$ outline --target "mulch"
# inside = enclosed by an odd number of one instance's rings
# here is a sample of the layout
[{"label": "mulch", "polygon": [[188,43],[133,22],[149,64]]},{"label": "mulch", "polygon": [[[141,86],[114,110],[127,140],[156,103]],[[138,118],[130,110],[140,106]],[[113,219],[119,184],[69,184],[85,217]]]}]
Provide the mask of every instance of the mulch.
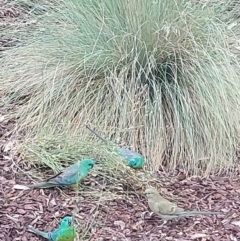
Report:
[{"label": "mulch", "polygon": [[22,11],[15,6],[14,5],[11,0],[1,0],[0,3],[0,58],[1,56],[1,52],[3,51],[11,48],[18,45],[20,43],[15,39],[13,38],[12,34],[8,34],[8,28],[11,28],[14,24],[14,28],[16,32],[17,31],[21,29],[21,24],[26,24],[27,18],[27,14]]},{"label": "mulch", "polygon": [[[21,156],[15,151],[13,143],[18,140],[11,134],[11,130],[14,126],[14,120],[0,119],[0,144],[1,148],[0,161],[0,232],[0,240],[11,241],[27,241],[43,240],[42,238],[26,231],[25,226],[30,225],[46,231],[54,230],[63,216],[67,214],[74,214],[77,232],[79,233],[79,240],[95,240],[99,241],[110,240],[121,240],[125,241],[136,240],[176,240],[180,241],[193,240],[223,240],[235,241],[240,240],[240,181],[238,177],[222,177],[212,176],[208,178],[196,177],[189,178],[180,170],[176,171],[174,176],[170,176],[163,172],[154,173],[162,185],[152,183],[166,196],[175,201],[178,205],[187,209],[212,210],[222,212],[218,215],[192,217],[170,221],[162,226],[162,221],[158,216],[150,214],[146,198],[143,193],[144,189],[139,189],[138,196],[126,189],[126,196],[115,196],[104,199],[104,195],[108,195],[108,190],[104,191],[94,184],[97,176],[89,175],[81,185],[81,190],[77,199],[75,191],[67,189],[16,190],[12,188],[14,184],[26,184],[32,182],[26,173],[34,167],[23,161]],[[85,194],[90,190],[99,191],[98,200],[93,201]]]}]

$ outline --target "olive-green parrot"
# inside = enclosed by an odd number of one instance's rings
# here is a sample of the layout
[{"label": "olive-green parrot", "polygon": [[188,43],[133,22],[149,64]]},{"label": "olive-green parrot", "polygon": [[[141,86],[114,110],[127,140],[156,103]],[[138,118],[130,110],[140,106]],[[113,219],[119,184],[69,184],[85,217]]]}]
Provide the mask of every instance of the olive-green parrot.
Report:
[{"label": "olive-green parrot", "polygon": [[[127,148],[121,148],[117,147],[119,148],[115,148],[116,153],[124,159],[131,168],[138,169],[142,168],[145,162],[144,157],[140,154],[137,152],[132,151]],[[106,143],[108,143],[108,141],[102,137],[95,131],[88,126],[85,127],[88,129],[101,140],[105,142]]]},{"label": "olive-green parrot", "polygon": [[165,224],[168,220],[170,220],[176,218],[183,217],[187,217],[199,215],[210,215],[219,214],[219,212],[208,211],[186,210],[177,206],[176,204],[169,201],[161,196],[155,188],[147,188],[145,192],[146,196],[147,196],[149,208],[150,208],[152,212],[156,214],[163,219]]},{"label": "olive-green parrot", "polygon": [[31,226],[29,226],[25,229],[28,231],[34,233],[43,237],[51,241],[73,241],[76,236],[76,234],[74,226],[73,219],[70,215],[66,215],[62,220],[59,226],[55,231],[49,232],[44,232],[36,229]]}]

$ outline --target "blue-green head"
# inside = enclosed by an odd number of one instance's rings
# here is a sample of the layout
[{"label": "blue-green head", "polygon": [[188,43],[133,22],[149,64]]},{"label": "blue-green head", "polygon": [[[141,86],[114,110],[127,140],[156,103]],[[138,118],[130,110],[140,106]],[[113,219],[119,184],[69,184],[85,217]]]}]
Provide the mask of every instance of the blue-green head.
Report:
[{"label": "blue-green head", "polygon": [[64,216],[61,222],[59,228],[61,228],[59,229],[64,228],[64,229],[70,227],[74,225],[73,223],[73,219],[71,215],[67,215],[65,216]]},{"label": "blue-green head", "polygon": [[135,169],[139,169],[143,167],[144,163],[144,158],[140,156],[138,156],[133,158],[132,158],[128,160],[128,165],[133,168]]},{"label": "blue-green head", "polygon": [[84,159],[79,162],[79,167],[80,169],[85,171],[88,172],[92,169],[95,163],[92,159]]},{"label": "blue-green head", "polygon": [[143,167],[145,160],[144,162],[144,157],[139,153],[131,150],[127,148],[120,148],[118,151],[118,153],[127,163],[131,168],[138,169]]},{"label": "blue-green head", "polygon": [[58,229],[50,233],[47,234],[49,235],[48,239],[54,241],[60,240],[73,241],[76,234],[75,231],[73,219],[71,215],[67,215],[65,216],[64,216],[60,224]]}]

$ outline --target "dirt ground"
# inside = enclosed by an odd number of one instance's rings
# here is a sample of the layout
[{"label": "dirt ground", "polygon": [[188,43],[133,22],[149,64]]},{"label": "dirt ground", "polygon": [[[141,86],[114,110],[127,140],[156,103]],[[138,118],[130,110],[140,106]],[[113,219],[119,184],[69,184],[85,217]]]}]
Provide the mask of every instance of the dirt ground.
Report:
[{"label": "dirt ground", "polygon": [[[57,227],[60,219],[65,215],[74,211],[77,225],[76,229],[79,234],[79,240],[92,240],[101,241],[108,240],[129,241],[142,240],[146,241],[173,240],[182,241],[193,240],[236,241],[240,240],[240,184],[239,175],[231,178],[222,176],[206,178],[196,177],[188,178],[179,170],[171,177],[160,171],[154,175],[160,180],[156,185],[168,198],[175,199],[178,205],[187,209],[210,210],[222,212],[218,215],[193,217],[179,220],[173,220],[162,226],[162,220],[156,215],[149,215],[147,201],[141,188],[138,195],[126,192],[126,196],[115,199],[111,198],[101,198],[97,201],[92,202],[85,193],[91,189],[98,191],[98,187],[94,186],[94,177],[90,174],[81,185],[82,194],[76,200],[76,194],[72,191],[67,189],[31,190],[13,190],[13,184],[28,184],[34,182],[24,174],[34,167],[26,164],[20,154],[14,151],[14,143],[20,139],[11,133],[15,125],[15,120],[5,118],[9,113],[0,113],[0,240],[11,241],[21,240],[25,241],[44,240],[39,237],[27,232],[25,226],[30,225],[43,230],[50,231]],[[27,19],[26,15],[11,6],[10,1],[3,1],[0,5],[0,15],[1,27],[5,28],[11,22]],[[0,56],[2,50],[12,46],[15,41],[6,35],[0,33]],[[103,191],[99,188],[99,192],[106,196]],[[74,210],[76,201],[78,210]]]}]

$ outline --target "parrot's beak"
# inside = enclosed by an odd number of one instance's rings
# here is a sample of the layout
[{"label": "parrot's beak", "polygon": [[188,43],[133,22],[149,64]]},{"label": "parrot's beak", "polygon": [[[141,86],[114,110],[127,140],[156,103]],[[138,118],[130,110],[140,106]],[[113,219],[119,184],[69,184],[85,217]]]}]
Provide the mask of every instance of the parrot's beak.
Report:
[{"label": "parrot's beak", "polygon": [[73,218],[71,216],[68,221],[68,225],[71,226],[73,225]]}]

